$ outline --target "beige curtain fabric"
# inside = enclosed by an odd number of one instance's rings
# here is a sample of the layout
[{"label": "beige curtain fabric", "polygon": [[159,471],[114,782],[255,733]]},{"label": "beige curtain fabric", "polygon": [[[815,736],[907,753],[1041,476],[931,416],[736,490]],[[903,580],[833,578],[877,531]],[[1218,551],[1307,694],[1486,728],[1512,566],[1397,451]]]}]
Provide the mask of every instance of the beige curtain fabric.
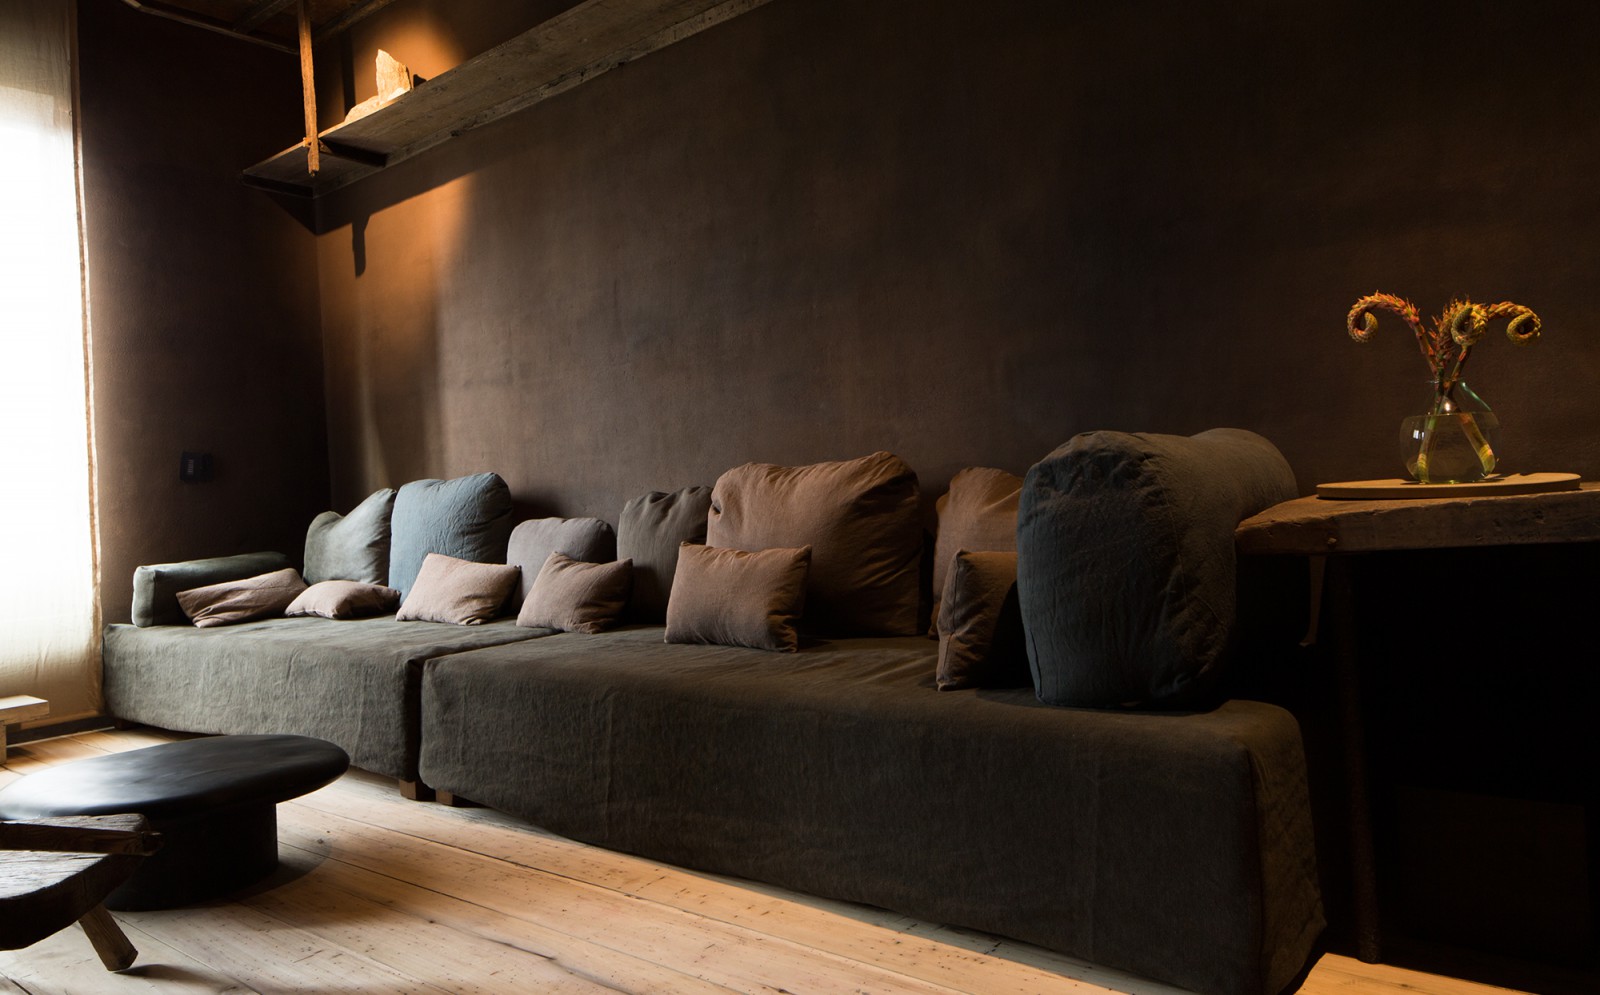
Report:
[{"label": "beige curtain fabric", "polygon": [[27,694],[50,700],[51,722],[99,711],[98,614],[95,595],[81,231],[73,122],[73,12],[70,0],[3,0],[0,4],[0,468],[0,529],[4,529],[0,571],[0,696]]}]

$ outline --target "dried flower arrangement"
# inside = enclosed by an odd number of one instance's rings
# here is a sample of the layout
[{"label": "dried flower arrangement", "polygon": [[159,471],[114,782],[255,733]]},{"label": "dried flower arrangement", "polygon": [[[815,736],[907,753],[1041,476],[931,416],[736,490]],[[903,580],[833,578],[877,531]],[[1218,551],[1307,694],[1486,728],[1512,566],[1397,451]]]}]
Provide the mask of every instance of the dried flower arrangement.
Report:
[{"label": "dried flower arrangement", "polygon": [[1434,414],[1449,412],[1451,391],[1460,380],[1470,350],[1485,336],[1489,321],[1504,317],[1510,319],[1505,333],[1514,344],[1526,345],[1539,338],[1542,322],[1529,307],[1506,301],[1487,306],[1461,300],[1453,300],[1436,319],[1432,331],[1425,328],[1416,308],[1410,301],[1390,294],[1376,293],[1359,299],[1347,315],[1347,332],[1358,342],[1368,342],[1378,323],[1375,312],[1381,310],[1396,314],[1412,329],[1432,375],[1436,393]]}]

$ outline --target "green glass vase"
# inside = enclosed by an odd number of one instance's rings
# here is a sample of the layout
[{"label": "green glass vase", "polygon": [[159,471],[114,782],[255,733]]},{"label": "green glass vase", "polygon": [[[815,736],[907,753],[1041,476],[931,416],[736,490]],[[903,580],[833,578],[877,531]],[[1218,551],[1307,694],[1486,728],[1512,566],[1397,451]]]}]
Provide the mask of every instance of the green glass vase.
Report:
[{"label": "green glass vase", "polygon": [[1434,383],[1428,413],[1405,418],[1401,428],[1401,445],[1406,468],[1413,478],[1424,484],[1474,482],[1493,476],[1498,461],[1499,421],[1489,406],[1461,379],[1450,383]]}]

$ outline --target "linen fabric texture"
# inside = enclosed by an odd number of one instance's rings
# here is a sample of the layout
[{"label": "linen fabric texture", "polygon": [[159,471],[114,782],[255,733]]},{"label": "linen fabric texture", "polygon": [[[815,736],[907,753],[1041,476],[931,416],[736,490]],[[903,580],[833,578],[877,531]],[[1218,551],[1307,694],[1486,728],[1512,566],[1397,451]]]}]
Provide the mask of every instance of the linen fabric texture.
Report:
[{"label": "linen fabric texture", "polygon": [[1239,699],[1202,714],[1100,712],[1048,707],[1028,689],[939,694],[933,690],[935,644],[922,633],[909,637],[828,640],[787,655],[722,646],[662,645],[658,627],[630,627],[590,637],[536,639],[429,662],[423,676],[422,780],[582,842],[713,873],[735,875],[827,898],[871,904],[919,919],[997,933],[1199,992],[1277,995],[1299,970],[1323,925],[1300,727],[1287,710]]},{"label": "linen fabric texture", "polygon": [[344,580],[327,580],[312,584],[299,594],[283,613],[289,617],[316,616],[332,619],[350,619],[396,612],[400,602],[400,596],[397,590],[381,585]]},{"label": "linen fabric texture", "polygon": [[1018,592],[1036,691],[1045,703],[1086,707],[1195,708],[1214,705],[1235,645],[1238,604],[1234,531],[1240,520],[1297,495],[1294,474],[1278,450],[1265,438],[1246,430],[1223,428],[1188,436],[1093,431],[1075,437],[1029,469],[1021,496],[1018,526]]},{"label": "linen fabric texture", "polygon": [[711,506],[712,487],[696,486],[672,492],[654,491],[631,500],[623,508],[616,528],[617,558],[633,561],[633,587],[627,614],[630,621],[659,624],[664,621],[682,543],[705,544],[708,516]]},{"label": "linen fabric texture", "polygon": [[1019,688],[1032,686],[1020,609],[1016,592],[1017,554],[1013,552],[974,551],[958,550],[950,563],[942,596],[938,627],[939,646],[935,683],[941,691],[971,688]]},{"label": "linen fabric texture", "polygon": [[982,467],[969,467],[960,471],[951,479],[947,492],[936,501],[937,526],[932,571],[932,590],[934,601],[932,624],[936,630],[947,573],[958,551],[1015,551],[1017,513],[1023,479],[1004,470]]},{"label": "linen fabric texture", "polygon": [[447,480],[420,480],[405,484],[396,493],[391,519],[391,540],[388,584],[401,592],[403,598],[407,597],[427,555],[433,553],[480,563],[504,563],[512,521],[512,504],[508,485],[495,473],[480,473]]},{"label": "linen fabric texture", "polygon": [[696,643],[734,646],[793,653],[798,647],[797,623],[805,607],[807,571],[812,554],[810,547],[749,551],[684,543],[680,548],[677,572],[667,610],[665,643]]},{"label": "linen fabric texture", "polygon": [[833,637],[849,635],[907,635],[919,633],[920,575],[923,535],[916,474],[903,460],[885,451],[857,459],[792,467],[750,463],[725,471],[714,486],[706,539],[707,545],[747,550],[810,547],[812,551],[806,584],[804,628],[811,634]]},{"label": "linen fabric texture", "polygon": [[286,609],[307,586],[297,571],[290,566],[267,574],[180,591],[176,596],[180,606],[197,627],[208,627],[230,625],[265,617],[282,616]]},{"label": "linen fabric texture", "polygon": [[383,488],[372,493],[346,515],[327,510],[314,518],[307,531],[303,577],[312,586],[324,581],[350,581],[379,585],[387,584],[391,538],[390,521],[396,493],[393,489]]},{"label": "linen fabric texture", "polygon": [[265,551],[253,553],[140,566],[136,567],[133,578],[132,621],[135,626],[184,625],[190,620],[176,597],[179,591],[257,576],[292,566],[288,556],[278,552]]},{"label": "linen fabric texture", "polygon": [[517,583],[518,569],[509,565],[473,562],[430,552],[426,557],[410,592],[405,595],[396,617],[397,621],[427,621],[466,625],[480,624],[497,617]]},{"label": "linen fabric texture", "polygon": [[520,626],[550,628],[568,632],[597,633],[613,626],[625,610],[632,583],[632,563],[628,560],[599,563],[585,562],[559,552],[552,552],[534,580],[530,593],[521,606],[516,622]]},{"label": "linen fabric texture", "polygon": [[597,518],[582,518],[568,519],[551,517],[520,522],[511,532],[504,562],[519,568],[520,572],[516,594],[516,604],[521,605],[527,601],[533,584],[553,552],[559,552],[574,560],[597,563],[607,563],[616,560],[616,534],[610,524]]}]

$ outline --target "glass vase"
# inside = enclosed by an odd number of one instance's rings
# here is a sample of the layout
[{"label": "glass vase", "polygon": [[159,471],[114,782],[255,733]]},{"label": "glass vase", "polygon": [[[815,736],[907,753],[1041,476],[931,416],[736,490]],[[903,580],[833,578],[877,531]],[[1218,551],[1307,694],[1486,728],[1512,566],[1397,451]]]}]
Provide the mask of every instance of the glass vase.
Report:
[{"label": "glass vase", "polygon": [[1459,483],[1483,480],[1495,473],[1500,423],[1487,404],[1460,379],[1449,383],[1436,383],[1430,398],[1429,413],[1403,419],[1401,435],[1403,458],[1409,474],[1421,483]]}]

